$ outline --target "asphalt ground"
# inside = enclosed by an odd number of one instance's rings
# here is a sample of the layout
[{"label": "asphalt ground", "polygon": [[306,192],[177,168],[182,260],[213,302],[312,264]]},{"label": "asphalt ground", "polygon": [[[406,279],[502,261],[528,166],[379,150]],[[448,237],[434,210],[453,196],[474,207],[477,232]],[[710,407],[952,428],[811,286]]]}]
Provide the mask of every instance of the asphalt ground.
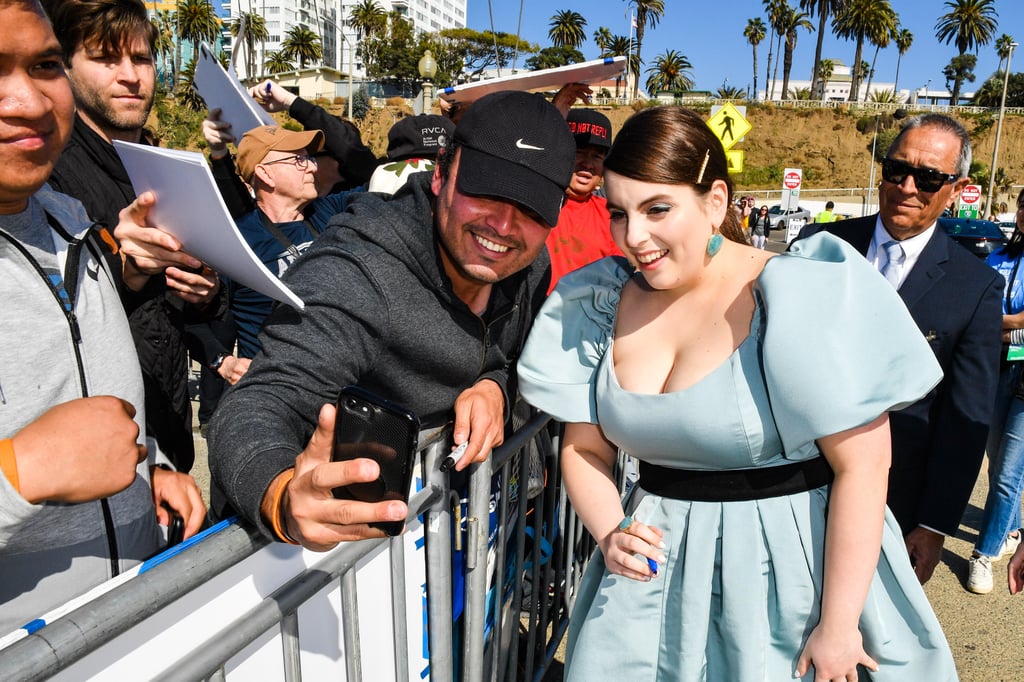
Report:
[{"label": "asphalt ground", "polygon": [[[978,535],[985,498],[988,490],[987,468],[983,467],[957,534],[947,539],[942,558],[932,578],[925,586],[925,591],[944,630],[963,682],[1024,682],[1024,594],[1010,596],[1006,586],[1006,557],[994,565],[994,590],[988,595],[975,595],[965,589],[968,559]],[[208,501],[209,481],[206,441],[200,436],[197,428],[195,433],[196,463],[192,473]],[[785,249],[784,233],[773,233],[768,244],[768,249],[779,253]],[[557,661],[544,680],[557,680],[561,678],[561,647]],[[931,682],[923,680],[909,680],[906,682]]]}]

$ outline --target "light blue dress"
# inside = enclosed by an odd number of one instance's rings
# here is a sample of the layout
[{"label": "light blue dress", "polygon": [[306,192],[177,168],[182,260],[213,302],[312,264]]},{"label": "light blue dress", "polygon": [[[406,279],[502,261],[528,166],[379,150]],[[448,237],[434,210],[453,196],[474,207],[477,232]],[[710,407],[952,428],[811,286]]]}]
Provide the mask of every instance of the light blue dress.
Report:
[{"label": "light blue dress", "polygon": [[[723,364],[691,388],[666,394],[637,394],[619,387],[612,362],[612,332],[621,289],[632,273],[624,260],[607,258],[565,277],[539,313],[518,367],[522,394],[529,402],[565,422],[599,423],[608,439],[637,458],[662,466],[697,469],[770,467],[817,456],[814,439],[871,422],[881,413],[907,405],[928,392],[942,377],[934,356],[892,287],[849,245],[824,232],[794,245],[792,252],[770,259],[755,284],[756,307],[749,336]],[[598,552],[591,564],[575,601],[566,660],[566,679],[762,681],[790,680],[804,642],[819,620],[828,487],[776,498],[735,502],[694,502],[663,498],[642,490],[643,481],[626,502],[627,511],[663,530],[667,561],[657,578],[644,583],[608,573]],[[862,673],[862,680],[957,680],[953,659],[939,625],[914,574],[896,522],[887,511],[881,556],[860,621],[866,651],[881,665],[879,674]]]}]

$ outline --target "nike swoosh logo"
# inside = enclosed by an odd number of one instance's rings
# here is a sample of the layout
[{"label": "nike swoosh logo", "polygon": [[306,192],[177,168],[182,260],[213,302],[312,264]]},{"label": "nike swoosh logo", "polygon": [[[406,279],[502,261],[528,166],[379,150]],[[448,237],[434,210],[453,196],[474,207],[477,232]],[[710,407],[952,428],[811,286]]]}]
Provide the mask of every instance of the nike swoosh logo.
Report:
[{"label": "nike swoosh logo", "polygon": [[515,142],[515,146],[520,149],[544,151],[544,148],[524,143],[522,138],[520,138]]}]

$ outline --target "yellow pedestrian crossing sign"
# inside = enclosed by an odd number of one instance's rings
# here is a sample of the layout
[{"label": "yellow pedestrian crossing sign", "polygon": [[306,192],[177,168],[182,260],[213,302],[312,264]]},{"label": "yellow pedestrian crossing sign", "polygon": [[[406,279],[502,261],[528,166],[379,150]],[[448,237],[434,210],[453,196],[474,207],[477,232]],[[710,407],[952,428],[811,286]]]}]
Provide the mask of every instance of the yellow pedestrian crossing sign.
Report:
[{"label": "yellow pedestrian crossing sign", "polygon": [[732,103],[726,103],[708,119],[707,123],[714,133],[720,140],[725,150],[729,150],[745,136],[752,129],[752,125],[748,122],[737,108]]},{"label": "yellow pedestrian crossing sign", "polygon": [[745,152],[742,150],[738,150],[732,149],[725,152],[727,160],[727,172],[731,174],[738,173],[742,173],[744,169]]}]

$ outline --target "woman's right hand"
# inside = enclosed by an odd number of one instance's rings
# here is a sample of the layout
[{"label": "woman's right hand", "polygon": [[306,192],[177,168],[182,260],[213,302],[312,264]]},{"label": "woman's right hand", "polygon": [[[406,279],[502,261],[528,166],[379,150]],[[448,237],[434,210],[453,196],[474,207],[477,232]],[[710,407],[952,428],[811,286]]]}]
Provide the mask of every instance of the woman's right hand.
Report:
[{"label": "woman's right hand", "polygon": [[658,572],[652,571],[646,559],[654,560],[659,566],[665,563],[663,535],[660,529],[644,524],[634,517],[630,526],[625,531],[617,527],[603,538],[599,544],[607,567],[610,572],[639,581],[648,581],[657,576]]}]

